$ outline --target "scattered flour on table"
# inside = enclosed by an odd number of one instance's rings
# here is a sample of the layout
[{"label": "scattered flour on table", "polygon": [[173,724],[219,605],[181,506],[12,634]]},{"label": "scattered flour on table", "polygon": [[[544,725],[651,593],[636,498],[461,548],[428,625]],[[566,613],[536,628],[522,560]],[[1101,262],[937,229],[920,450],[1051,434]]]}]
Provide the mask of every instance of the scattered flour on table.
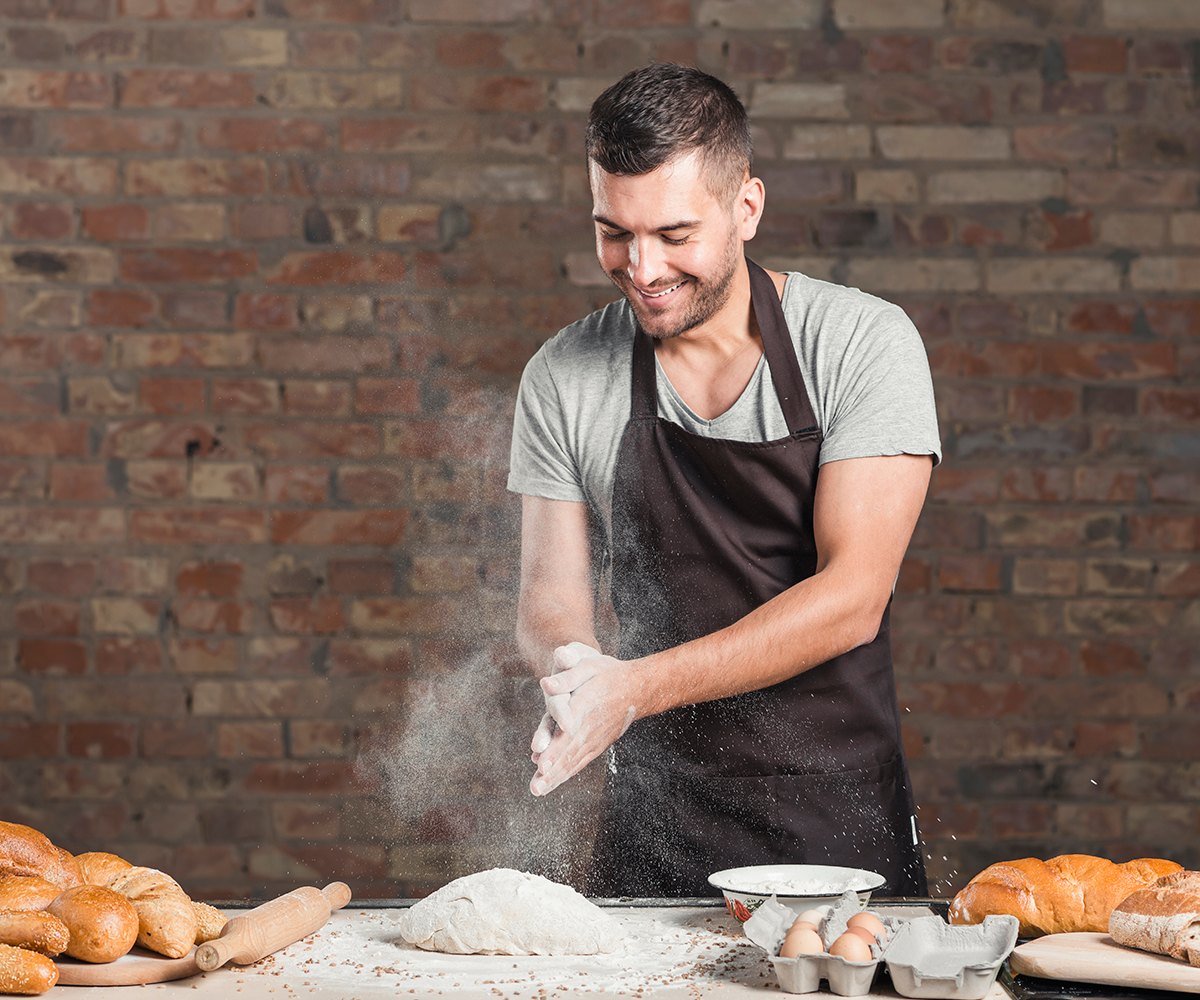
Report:
[{"label": "scattered flour on table", "polygon": [[424,951],[403,941],[398,930],[404,910],[378,909],[335,913],[322,931],[265,959],[245,971],[273,977],[275,986],[295,988],[299,995],[362,997],[434,994],[468,997],[495,996],[554,998],[584,993],[645,994],[650,996],[693,997],[722,984],[775,988],[774,971],[762,951],[745,938],[734,920],[720,909],[606,907],[604,912],[615,917],[626,931],[624,946],[615,953],[580,956],[455,955]]},{"label": "scattered flour on table", "polygon": [[620,923],[572,888],[536,875],[505,868],[495,868],[456,879],[406,910],[398,925],[402,939],[425,950],[456,954],[551,955],[586,955],[615,952],[620,948],[625,935]]}]

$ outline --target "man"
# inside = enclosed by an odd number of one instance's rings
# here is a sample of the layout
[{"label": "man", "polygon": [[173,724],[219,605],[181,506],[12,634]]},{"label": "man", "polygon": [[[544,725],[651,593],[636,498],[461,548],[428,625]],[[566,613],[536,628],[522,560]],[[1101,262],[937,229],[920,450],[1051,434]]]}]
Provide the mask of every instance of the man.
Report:
[{"label": "man", "polygon": [[[888,635],[888,609],[894,582],[940,452],[929,371],[920,337],[899,308],[853,289],[759,268],[742,255],[763,214],[765,187],[752,173],[746,110],[727,85],[694,69],[660,63],[629,74],[597,99],[588,118],[587,149],[599,262],[625,297],[559,333],[526,366],[517,405],[509,488],[523,495],[522,569],[517,634],[523,652],[540,675],[548,712],[533,739],[533,794],[546,794],[609,748],[603,812],[587,887],[592,895],[707,895],[707,875],[719,869],[759,863],[824,863],[866,868],[886,875],[889,893],[925,894],[925,874],[901,742]],[[596,581],[606,572],[621,634],[615,657],[597,651]]]}]

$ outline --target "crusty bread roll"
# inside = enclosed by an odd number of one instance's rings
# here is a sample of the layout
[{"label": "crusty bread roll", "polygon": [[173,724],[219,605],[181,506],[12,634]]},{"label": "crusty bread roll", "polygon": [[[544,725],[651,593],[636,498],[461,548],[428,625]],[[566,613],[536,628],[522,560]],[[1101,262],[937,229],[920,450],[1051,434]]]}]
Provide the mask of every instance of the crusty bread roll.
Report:
[{"label": "crusty bread roll", "polygon": [[1152,886],[1133,892],[1112,911],[1108,926],[1109,933],[1118,944],[1173,957],[1200,968],[1200,871],[1178,871],[1161,877]]},{"label": "crusty bread roll", "polygon": [[77,855],[75,859],[79,866],[82,880],[84,884],[106,886],[119,873],[132,867],[131,863],[113,854],[102,852],[89,852]]},{"label": "crusty bread roll", "polygon": [[51,989],[58,981],[58,969],[54,962],[48,957],[26,949],[0,944],[0,994],[36,995]]},{"label": "crusty bread roll", "polygon": [[174,879],[159,870],[142,867],[134,867],[121,872],[110,882],[108,887],[126,896],[132,903],[137,912],[139,923],[137,944],[173,958],[185,956],[194,945],[197,931],[197,918],[190,899]]},{"label": "crusty bread roll", "polygon": [[211,905],[193,900],[192,904],[197,920],[197,929],[195,941],[197,945],[202,944],[217,938],[228,921],[227,917]]},{"label": "crusty bread roll", "polygon": [[1027,937],[1066,932],[1105,932],[1113,909],[1131,893],[1182,867],[1174,862],[1156,859],[1140,859],[1121,864],[1088,855],[1064,855],[1043,861],[1032,858],[994,864],[977,875],[955,897],[950,908],[950,923],[955,924],[978,924],[989,914],[1011,914],[1019,918],[1019,936]]},{"label": "crusty bread roll", "polygon": [[62,888],[80,885],[82,881],[78,865],[69,853],[53,845],[44,835],[30,827],[19,824],[0,821],[0,875],[38,876]]},{"label": "crusty bread roll", "polygon": [[25,876],[5,875],[0,877],[0,909],[28,911],[44,910],[48,904],[63,891],[59,886],[35,876]]},{"label": "crusty bread roll", "polygon": [[114,961],[129,951],[137,939],[139,922],[137,913],[132,903],[120,893],[104,887],[83,885],[64,890],[48,907],[47,911],[60,919],[70,932],[70,941],[65,951],[70,957],[93,963],[105,963]]},{"label": "crusty bread roll", "polygon": [[8,910],[0,909],[0,943],[29,949],[51,957],[62,953],[68,947],[70,936],[67,927],[54,915],[44,912]]}]

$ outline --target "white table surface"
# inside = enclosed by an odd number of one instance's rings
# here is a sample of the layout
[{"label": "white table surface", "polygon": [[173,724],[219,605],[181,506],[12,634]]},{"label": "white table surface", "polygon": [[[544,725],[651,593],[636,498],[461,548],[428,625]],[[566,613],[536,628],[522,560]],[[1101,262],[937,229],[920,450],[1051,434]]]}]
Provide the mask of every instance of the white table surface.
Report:
[{"label": "white table surface", "polygon": [[[719,907],[615,907],[607,910],[624,923],[628,935],[625,952],[610,955],[573,957],[453,956],[424,952],[400,940],[397,928],[402,908],[347,909],[335,912],[322,930],[248,967],[231,966],[168,983],[120,987],[57,986],[44,996],[56,1000],[87,997],[108,1000],[221,997],[227,1000],[346,1000],[421,996],[521,998],[525,1000],[607,996],[694,1000],[699,997],[758,998],[783,995],[766,955],[743,936],[736,921]],[[996,983],[987,1000],[1008,1000],[1008,994]],[[869,997],[896,997],[890,987]],[[887,977],[879,977],[874,985],[888,987]]]}]

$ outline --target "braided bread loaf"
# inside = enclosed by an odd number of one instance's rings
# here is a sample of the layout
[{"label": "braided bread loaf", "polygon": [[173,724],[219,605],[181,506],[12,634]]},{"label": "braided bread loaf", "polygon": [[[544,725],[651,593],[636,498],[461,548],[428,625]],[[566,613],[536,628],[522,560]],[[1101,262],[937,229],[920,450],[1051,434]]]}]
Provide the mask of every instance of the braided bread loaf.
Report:
[{"label": "braided bread loaf", "polygon": [[1178,863],[1157,859],[1140,859],[1121,864],[1088,855],[1063,855],[1043,861],[1030,858],[994,864],[977,875],[955,897],[950,908],[950,923],[955,924],[980,924],[987,914],[1010,914],[1019,918],[1019,936],[1033,937],[1045,934],[1071,932],[1106,932],[1112,910],[1133,892],[1153,883],[1159,877],[1181,869]]}]

